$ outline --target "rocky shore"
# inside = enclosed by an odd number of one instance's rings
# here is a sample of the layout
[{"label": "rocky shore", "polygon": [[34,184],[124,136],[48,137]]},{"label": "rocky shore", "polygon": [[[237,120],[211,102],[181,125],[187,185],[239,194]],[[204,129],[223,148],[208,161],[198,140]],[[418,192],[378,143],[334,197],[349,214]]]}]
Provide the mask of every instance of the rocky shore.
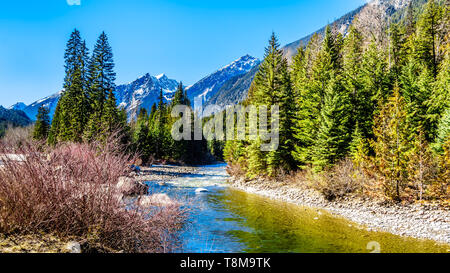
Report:
[{"label": "rocky shore", "polygon": [[441,208],[436,205],[422,205],[418,204],[408,205],[399,205],[379,203],[369,200],[364,200],[360,198],[349,198],[331,202],[327,200],[318,192],[311,189],[303,189],[281,183],[267,183],[267,181],[260,180],[247,182],[242,179],[230,178],[231,187],[250,193],[261,195],[269,198],[314,208],[327,210],[333,214],[346,218],[356,223],[363,225],[370,231],[383,231],[402,236],[407,236],[422,239],[430,239],[442,243],[450,244],[450,210]]}]

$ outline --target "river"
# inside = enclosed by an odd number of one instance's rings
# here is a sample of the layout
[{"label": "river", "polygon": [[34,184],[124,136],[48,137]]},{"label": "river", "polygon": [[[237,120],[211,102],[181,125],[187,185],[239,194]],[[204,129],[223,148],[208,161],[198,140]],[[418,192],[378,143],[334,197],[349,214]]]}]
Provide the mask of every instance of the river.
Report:
[{"label": "river", "polygon": [[[150,182],[153,193],[165,193],[174,198],[182,200],[190,209],[189,218],[190,223],[182,234],[183,246],[182,252],[193,253],[304,253],[366,253],[371,252],[394,253],[417,252],[440,252],[447,253],[450,247],[428,240],[421,240],[403,237],[383,232],[369,232],[362,226],[323,211],[278,201],[232,189],[227,184],[228,175],[225,170],[225,164],[200,167],[199,173],[176,178],[163,186]],[[209,192],[195,193],[197,188],[205,188]]]}]

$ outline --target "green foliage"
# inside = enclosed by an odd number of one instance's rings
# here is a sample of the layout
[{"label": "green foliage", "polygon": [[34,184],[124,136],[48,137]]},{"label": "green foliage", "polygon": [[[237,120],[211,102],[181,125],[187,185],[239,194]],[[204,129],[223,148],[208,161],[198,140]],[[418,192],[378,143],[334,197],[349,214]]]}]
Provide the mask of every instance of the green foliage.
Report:
[{"label": "green foliage", "polygon": [[112,51],[105,33],[101,34],[95,46],[92,56],[89,57],[88,50],[78,30],[74,30],[67,44],[65,55],[65,70],[66,74],[64,82],[64,91],[59,101],[54,114],[50,131],[48,135],[48,142],[53,145],[59,142],[63,142],[68,141],[75,142],[99,140],[105,140],[109,135],[117,133],[121,135],[124,140],[128,138],[128,131],[126,119],[116,105],[116,100],[114,95],[115,85],[115,78],[114,65]]},{"label": "green foliage", "polygon": [[380,112],[375,118],[374,131],[375,141],[371,142],[376,155],[374,159],[386,196],[399,201],[401,192],[404,188],[407,174],[407,165],[408,161],[407,154],[409,147],[407,123],[406,105],[404,100],[401,96],[398,87],[396,87],[393,94],[384,105],[381,106]]},{"label": "green foliage", "polygon": [[33,135],[34,140],[46,140],[48,136],[50,128],[50,122],[49,111],[47,107],[41,106],[38,110],[37,119],[35,123]]},{"label": "green foliage", "polygon": [[348,145],[350,141],[349,121],[351,114],[348,98],[341,85],[339,76],[333,76],[326,91],[324,102],[320,115],[320,124],[317,136],[314,143],[314,151],[312,159],[315,170],[320,171],[335,164],[347,154]]}]

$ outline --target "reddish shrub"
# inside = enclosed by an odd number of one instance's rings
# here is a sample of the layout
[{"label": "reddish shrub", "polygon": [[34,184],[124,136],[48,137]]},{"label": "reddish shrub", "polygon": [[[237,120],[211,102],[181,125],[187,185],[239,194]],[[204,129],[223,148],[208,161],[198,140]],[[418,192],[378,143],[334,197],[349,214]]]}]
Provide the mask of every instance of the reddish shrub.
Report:
[{"label": "reddish shrub", "polygon": [[67,144],[42,150],[39,146],[29,142],[19,147],[8,147],[0,146],[0,154],[24,154],[25,161],[4,160],[4,166],[0,167],[0,232],[4,234],[28,234],[45,233],[52,234],[65,238],[75,238],[88,241],[90,245],[98,245],[110,249],[128,252],[172,252],[179,248],[178,231],[182,228],[186,213],[177,206],[159,208],[145,209],[136,205],[124,204],[116,186],[118,179],[129,172],[128,166],[134,159],[120,152],[113,141],[108,141],[106,145],[88,144]]}]

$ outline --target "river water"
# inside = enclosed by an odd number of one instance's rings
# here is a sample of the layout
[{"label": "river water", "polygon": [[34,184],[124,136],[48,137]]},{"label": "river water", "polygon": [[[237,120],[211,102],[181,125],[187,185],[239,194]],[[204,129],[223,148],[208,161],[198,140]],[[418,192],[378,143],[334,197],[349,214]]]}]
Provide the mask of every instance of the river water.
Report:
[{"label": "river water", "polygon": [[[228,188],[227,181],[228,176],[225,170],[226,164],[220,164],[201,167],[199,173],[177,178],[163,186],[150,182],[154,193],[165,193],[184,202],[190,209],[189,225],[183,233],[182,238],[184,245],[183,252],[192,253],[228,253],[232,252],[263,253],[365,253],[376,251],[384,253],[425,252],[450,252],[450,246],[436,243],[432,241],[407,238],[381,232],[370,232],[361,226],[323,211],[278,201]],[[201,193],[196,193],[197,188],[205,188],[209,192]]]}]

